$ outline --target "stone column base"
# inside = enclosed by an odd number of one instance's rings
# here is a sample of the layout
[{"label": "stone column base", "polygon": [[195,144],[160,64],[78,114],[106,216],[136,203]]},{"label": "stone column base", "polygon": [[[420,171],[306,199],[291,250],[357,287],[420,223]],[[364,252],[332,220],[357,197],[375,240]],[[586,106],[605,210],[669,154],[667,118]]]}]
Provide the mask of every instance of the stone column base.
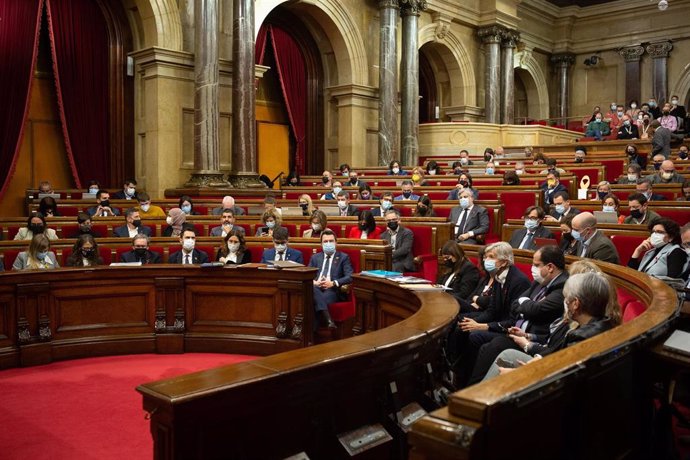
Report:
[{"label": "stone column base", "polygon": [[184,187],[199,187],[201,188],[210,187],[228,188],[232,186],[224,179],[224,174],[219,172],[203,171],[198,171],[191,174],[190,178],[184,185]]},{"label": "stone column base", "polygon": [[266,184],[261,181],[258,174],[252,173],[232,173],[228,175],[228,180],[232,187],[239,188],[267,188]]}]

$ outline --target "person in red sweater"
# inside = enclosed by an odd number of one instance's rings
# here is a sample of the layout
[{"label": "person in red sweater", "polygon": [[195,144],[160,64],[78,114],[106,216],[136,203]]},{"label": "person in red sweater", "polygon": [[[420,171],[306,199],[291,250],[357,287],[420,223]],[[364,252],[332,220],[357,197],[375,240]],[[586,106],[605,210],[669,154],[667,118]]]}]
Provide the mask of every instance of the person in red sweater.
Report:
[{"label": "person in red sweater", "polygon": [[381,231],[376,225],[374,217],[370,210],[364,210],[360,215],[357,226],[351,228],[348,234],[348,238],[359,239],[380,239]]}]

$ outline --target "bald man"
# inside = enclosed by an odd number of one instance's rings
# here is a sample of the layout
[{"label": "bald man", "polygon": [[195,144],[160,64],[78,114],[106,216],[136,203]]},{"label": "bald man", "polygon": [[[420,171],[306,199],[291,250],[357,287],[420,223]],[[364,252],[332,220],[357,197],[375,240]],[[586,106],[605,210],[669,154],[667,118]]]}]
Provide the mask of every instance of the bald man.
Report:
[{"label": "bald man", "polygon": [[609,238],[596,228],[597,222],[593,214],[588,212],[582,212],[574,217],[572,221],[572,230],[571,234],[578,242],[573,255],[612,263],[619,264],[620,260],[617,249],[613,243]]},{"label": "bald man", "polygon": [[212,215],[220,216],[223,212],[223,210],[228,209],[232,210],[234,216],[242,215],[246,214],[245,213],[244,209],[240,207],[235,205],[235,199],[231,196],[224,196],[221,207],[217,207],[212,210]]},{"label": "bald man", "polygon": [[669,160],[663,160],[658,172],[649,176],[648,177],[652,184],[671,184],[675,183],[682,184],[684,181],[684,177],[677,172],[674,165],[673,161]]}]

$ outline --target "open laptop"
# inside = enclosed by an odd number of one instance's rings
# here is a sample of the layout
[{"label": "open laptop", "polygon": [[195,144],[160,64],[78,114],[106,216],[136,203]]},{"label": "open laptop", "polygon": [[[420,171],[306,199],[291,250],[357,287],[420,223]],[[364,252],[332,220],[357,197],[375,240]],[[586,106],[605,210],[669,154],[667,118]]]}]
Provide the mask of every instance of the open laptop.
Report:
[{"label": "open laptop", "polygon": [[320,205],[318,208],[319,210],[324,212],[327,216],[338,216],[340,215],[340,211],[338,207],[336,206],[326,206]]},{"label": "open laptop", "polygon": [[594,211],[593,213],[598,223],[609,223],[614,224],[618,223],[618,217],[617,213],[613,212]]},{"label": "open laptop", "polygon": [[60,198],[60,194],[58,193],[39,193],[38,195],[38,199],[42,199],[46,197],[51,197],[56,200],[59,200]]}]

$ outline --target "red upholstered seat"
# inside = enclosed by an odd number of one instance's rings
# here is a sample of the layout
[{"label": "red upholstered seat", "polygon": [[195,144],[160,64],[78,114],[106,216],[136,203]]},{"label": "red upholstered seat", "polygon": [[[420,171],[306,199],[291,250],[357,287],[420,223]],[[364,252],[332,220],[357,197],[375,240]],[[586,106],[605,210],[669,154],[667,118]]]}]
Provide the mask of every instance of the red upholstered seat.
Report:
[{"label": "red upholstered seat", "polygon": [[4,270],[7,271],[11,270],[14,262],[17,256],[23,250],[17,249],[5,249],[3,253]]},{"label": "red upholstered seat", "polygon": [[645,238],[641,236],[625,235],[611,235],[610,237],[618,251],[621,265],[626,267],[635,249]]},{"label": "red upholstered seat", "polygon": [[608,159],[597,159],[597,161],[606,167],[606,180],[612,183],[616,182],[617,178],[623,174],[625,166],[624,159],[614,159],[616,160]]},{"label": "red upholstered seat", "polygon": [[450,212],[452,208],[448,207],[440,208],[441,207],[437,208],[434,208],[434,211],[437,217],[443,217],[448,218],[450,214]]},{"label": "red upholstered seat", "polygon": [[[336,302],[329,305],[328,309],[332,319],[337,323],[342,322],[354,316],[355,312],[355,301],[353,291],[350,289],[348,301]],[[360,250],[350,249],[342,249],[340,250],[349,256],[353,269],[353,273],[359,273],[361,270],[361,264],[360,260],[361,254]]]},{"label": "red upholstered seat", "polygon": [[528,279],[532,280],[531,271],[532,264],[517,262],[519,263],[515,263],[515,266],[525,274],[528,278]]},{"label": "red upholstered seat", "polygon": [[523,191],[512,191],[508,190],[501,193],[501,201],[504,206],[504,219],[521,219],[529,206],[535,206],[535,192]]},{"label": "red upholstered seat", "polygon": [[646,306],[642,302],[638,300],[634,300],[628,304],[623,313],[623,322],[627,322],[635,318],[640,315],[646,311]]},{"label": "red upholstered seat", "polygon": [[690,209],[676,208],[654,208],[654,211],[658,213],[660,216],[669,218],[682,225],[690,221]]},{"label": "red upholstered seat", "polygon": [[23,225],[12,225],[8,226],[8,240],[13,240],[16,235],[21,227],[25,226]]},{"label": "red upholstered seat", "polygon": [[210,262],[215,261],[216,251],[218,249],[212,246],[204,245],[202,246],[196,246],[196,250],[197,249],[206,253]]},{"label": "red upholstered seat", "polygon": [[[261,262],[263,254],[263,252],[265,248],[260,246],[250,246],[252,247],[247,247],[248,252],[249,251],[251,259],[250,258],[251,262],[257,263]],[[267,244],[265,247],[269,247]]]}]

